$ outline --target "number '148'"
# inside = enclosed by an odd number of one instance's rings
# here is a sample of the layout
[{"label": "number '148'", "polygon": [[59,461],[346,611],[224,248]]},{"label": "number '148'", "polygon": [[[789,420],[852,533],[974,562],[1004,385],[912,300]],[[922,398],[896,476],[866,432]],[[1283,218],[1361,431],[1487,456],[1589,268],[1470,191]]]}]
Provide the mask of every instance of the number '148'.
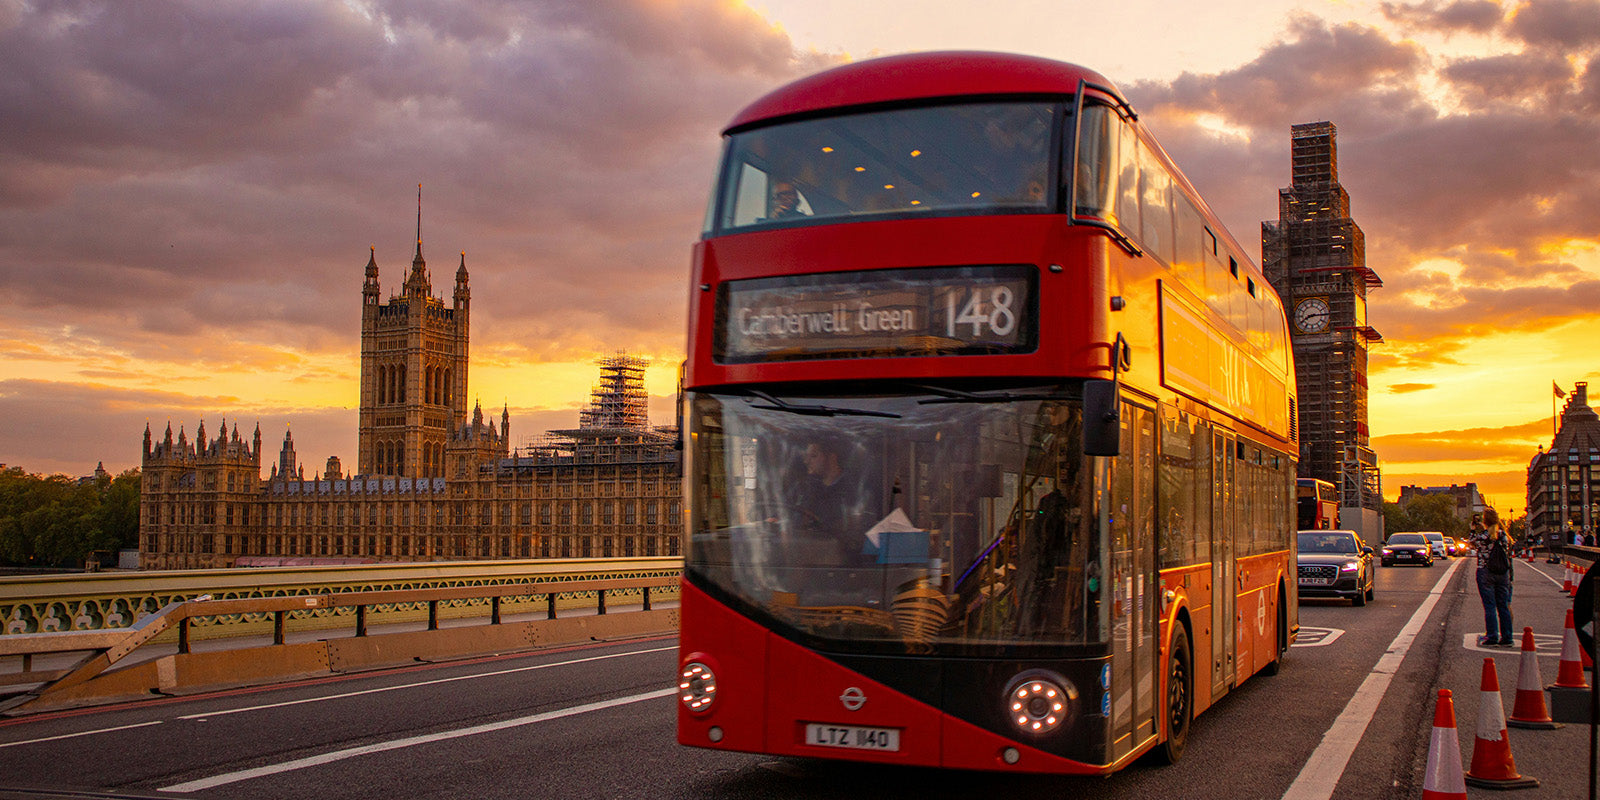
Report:
[{"label": "number '148'", "polygon": [[958,312],[957,308],[960,303],[960,290],[952,290],[947,295],[947,336],[957,337],[957,325],[971,325],[971,336],[983,336],[986,327],[991,334],[1002,336],[1009,335],[1015,330],[1017,319],[1011,307],[1015,295],[1008,286],[973,288],[967,295]]}]

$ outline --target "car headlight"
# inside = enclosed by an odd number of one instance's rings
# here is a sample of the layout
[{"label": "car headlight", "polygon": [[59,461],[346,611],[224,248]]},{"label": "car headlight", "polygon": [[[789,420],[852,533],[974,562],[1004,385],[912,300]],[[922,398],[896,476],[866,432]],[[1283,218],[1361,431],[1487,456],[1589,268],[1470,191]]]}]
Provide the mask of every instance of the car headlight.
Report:
[{"label": "car headlight", "polygon": [[1343,571],[1355,571],[1359,569],[1359,563],[1355,562],[1348,562],[1341,565],[1340,570]]},{"label": "car headlight", "polygon": [[1389,548],[1383,548],[1381,552],[1384,555],[1392,555],[1393,551]]}]

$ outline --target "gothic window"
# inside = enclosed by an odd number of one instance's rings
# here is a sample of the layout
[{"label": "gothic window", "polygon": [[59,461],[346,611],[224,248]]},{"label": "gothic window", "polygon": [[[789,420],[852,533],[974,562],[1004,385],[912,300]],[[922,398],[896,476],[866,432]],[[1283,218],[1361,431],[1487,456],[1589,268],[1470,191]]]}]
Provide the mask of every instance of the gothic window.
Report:
[{"label": "gothic window", "polygon": [[402,403],[407,402],[406,381],[406,365],[402,364],[398,367],[397,383],[398,381],[398,401]]}]

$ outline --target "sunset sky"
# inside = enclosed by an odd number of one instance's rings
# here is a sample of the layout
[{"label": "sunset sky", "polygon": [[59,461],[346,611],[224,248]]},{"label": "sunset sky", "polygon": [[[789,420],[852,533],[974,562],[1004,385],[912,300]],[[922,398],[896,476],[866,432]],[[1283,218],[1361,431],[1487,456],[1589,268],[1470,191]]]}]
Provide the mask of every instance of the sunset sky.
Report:
[{"label": "sunset sky", "polygon": [[651,357],[652,421],[670,423],[675,364],[683,357],[689,249],[698,231],[722,127],[743,105],[784,82],[845,61],[916,50],[984,48],[1075,61],[1111,77],[1241,242],[1256,243],[1289,177],[1289,125],[1326,120],[1337,125],[1341,176],[1383,287],[1371,293],[1369,319],[1386,340],[1372,350],[1370,419],[1387,497],[1405,486],[1476,482],[1501,509],[1522,509],[1524,465],[1551,436],[1551,385],[1600,380],[1600,0],[1361,2],[1226,0],[1211,3],[880,0],[556,0],[435,3],[412,0],[102,0],[0,0],[0,462],[41,473],[88,474],[100,460],[114,473],[139,464],[142,431],[259,424],[273,454],[288,427],[309,475],[330,455],[355,463],[360,289],[371,245],[386,296],[399,288],[414,252],[417,184],[423,187],[423,246],[437,295],[446,296],[463,250],[473,290],[471,392],[489,410],[509,405],[514,439],[573,424],[597,374],[593,359],[620,350]]}]

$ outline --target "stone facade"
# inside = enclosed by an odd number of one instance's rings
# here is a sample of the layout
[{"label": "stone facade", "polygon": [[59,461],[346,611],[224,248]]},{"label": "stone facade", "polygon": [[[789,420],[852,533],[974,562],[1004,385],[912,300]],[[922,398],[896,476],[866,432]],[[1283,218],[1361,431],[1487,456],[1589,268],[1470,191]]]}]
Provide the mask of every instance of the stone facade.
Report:
[{"label": "stone facade", "polygon": [[146,425],[142,466],[140,564],[145,569],[179,569],[290,564],[521,558],[616,557],[678,555],[681,535],[681,461],[673,428],[651,428],[644,416],[643,360],[623,355],[600,359],[602,378],[577,429],[548,432],[541,442],[519,450],[510,448],[509,412],[504,408],[498,426],[485,420],[481,407],[466,413],[469,293],[464,253],[456,275],[453,304],[433,298],[420,243],[420,214],[417,252],[402,293],[380,303],[375,250],[366,267],[362,312],[362,358],[357,469],[347,477],[337,456],[328,458],[323,472],[308,478],[287,432],[267,479],[261,479],[263,448],[259,424],[247,441],[224,421],[213,440],[201,422],[192,443],[181,426],[175,440],[170,422],[160,442]]},{"label": "stone facade", "polygon": [[1600,416],[1588,405],[1587,382],[1577,382],[1567,398],[1560,415],[1559,427],[1548,449],[1542,448],[1529,464],[1526,485],[1527,518],[1528,534],[1540,542],[1572,544],[1576,537],[1588,533],[1600,534]]}]

